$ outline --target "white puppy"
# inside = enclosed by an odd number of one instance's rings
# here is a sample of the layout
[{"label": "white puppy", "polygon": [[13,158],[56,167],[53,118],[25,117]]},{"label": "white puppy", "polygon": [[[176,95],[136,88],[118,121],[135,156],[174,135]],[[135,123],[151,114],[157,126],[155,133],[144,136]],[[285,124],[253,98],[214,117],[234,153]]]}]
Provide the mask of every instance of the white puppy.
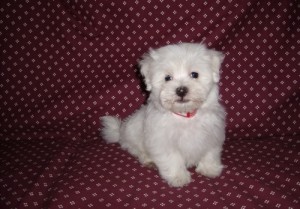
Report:
[{"label": "white puppy", "polygon": [[218,103],[219,92],[218,88],[219,74],[219,69],[223,59],[223,55],[219,52],[208,49],[202,44],[183,43],[181,44],[165,46],[155,50],[151,49],[149,53],[143,56],[143,60],[140,63],[142,76],[143,74],[147,88],[150,93],[147,105],[143,106],[131,116],[122,122],[118,118],[110,116],[105,116],[100,119],[103,126],[102,135],[105,140],[110,143],[119,142],[123,148],[138,158],[141,163],[146,165],[154,163],[158,169],[160,174],[171,186],[178,187],[185,185],[191,181],[191,177],[187,167],[196,166],[196,172],[208,177],[216,177],[220,175],[223,167],[221,163],[221,155],[222,147],[225,137],[225,113],[223,107]]}]

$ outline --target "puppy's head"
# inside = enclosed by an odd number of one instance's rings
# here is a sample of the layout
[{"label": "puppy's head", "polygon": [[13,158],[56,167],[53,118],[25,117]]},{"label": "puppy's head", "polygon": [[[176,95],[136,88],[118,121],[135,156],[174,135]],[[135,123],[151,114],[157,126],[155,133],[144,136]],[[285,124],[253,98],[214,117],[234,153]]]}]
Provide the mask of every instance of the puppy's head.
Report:
[{"label": "puppy's head", "polygon": [[181,44],[165,46],[154,50],[151,48],[148,54],[144,55],[140,63],[141,67],[141,72],[144,77],[148,92],[151,91],[150,96],[150,100],[159,104],[164,108],[175,113],[180,112],[190,112],[199,109],[207,99],[211,91],[217,91],[217,88],[214,88],[217,84],[219,80],[219,69],[224,57],[220,52],[208,49],[202,44],[183,43]]}]

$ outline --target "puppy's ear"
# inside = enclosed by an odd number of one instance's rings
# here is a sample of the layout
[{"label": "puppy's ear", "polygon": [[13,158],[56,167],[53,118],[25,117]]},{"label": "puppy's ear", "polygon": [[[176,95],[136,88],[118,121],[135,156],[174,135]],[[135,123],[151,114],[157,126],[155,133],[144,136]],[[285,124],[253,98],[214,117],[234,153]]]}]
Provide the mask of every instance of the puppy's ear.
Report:
[{"label": "puppy's ear", "polygon": [[151,91],[152,87],[150,80],[151,80],[151,64],[154,60],[156,56],[155,50],[154,50],[150,48],[149,53],[147,53],[142,56],[142,60],[139,63],[140,67],[140,71],[143,76],[144,76],[144,80],[146,85],[146,89],[147,91]]},{"label": "puppy's ear", "polygon": [[225,55],[218,51],[212,50],[210,50],[210,57],[211,67],[213,71],[213,79],[215,83],[219,82],[220,78],[219,71],[222,63],[224,59]]}]

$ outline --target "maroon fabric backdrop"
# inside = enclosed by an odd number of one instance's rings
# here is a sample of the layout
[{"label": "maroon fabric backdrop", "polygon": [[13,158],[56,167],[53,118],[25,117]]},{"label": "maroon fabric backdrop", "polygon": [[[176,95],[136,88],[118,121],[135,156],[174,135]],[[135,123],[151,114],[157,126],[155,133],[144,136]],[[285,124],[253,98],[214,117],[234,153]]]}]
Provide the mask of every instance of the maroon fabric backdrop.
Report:
[{"label": "maroon fabric backdrop", "polygon": [[[300,29],[299,2],[295,0],[277,1],[268,0],[188,1],[153,1],[93,1],[81,0],[23,1],[3,0],[0,4],[0,152],[0,208],[7,208],[159,208],[213,208],[248,207],[246,208],[299,208],[300,171],[299,166],[300,141],[299,136],[300,118],[299,61]],[[135,159],[115,145],[107,145],[99,137],[99,117],[108,114],[123,118],[129,115],[144,103],[146,96],[137,67],[138,60],[148,49],[179,42],[204,42],[208,47],[223,51],[226,56],[221,70],[220,97],[227,111],[227,125],[223,159],[227,167],[220,178],[212,180],[193,174],[194,181],[187,187],[180,189],[169,188],[159,177],[156,171],[141,167]]]}]

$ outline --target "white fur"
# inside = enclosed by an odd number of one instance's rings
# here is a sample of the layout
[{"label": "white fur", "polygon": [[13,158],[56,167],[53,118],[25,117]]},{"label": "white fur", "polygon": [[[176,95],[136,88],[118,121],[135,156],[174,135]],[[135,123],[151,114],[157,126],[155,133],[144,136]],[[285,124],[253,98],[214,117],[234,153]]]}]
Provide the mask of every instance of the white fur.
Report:
[{"label": "white fur", "polygon": [[[143,106],[131,116],[121,123],[119,119],[109,116],[102,117],[101,120],[103,126],[102,135],[109,143],[119,142],[124,149],[129,151],[133,155],[137,157],[142,164],[147,164],[154,163],[157,167],[161,176],[172,186],[179,187],[191,182],[191,177],[187,167],[196,166],[196,172],[209,177],[216,177],[220,175],[223,167],[221,161],[221,155],[222,147],[225,137],[225,124],[224,119],[225,115],[223,107],[219,104],[218,100],[219,92],[218,88],[219,74],[219,69],[223,59],[223,55],[219,52],[208,49],[201,44],[182,43],[184,44],[170,45],[154,50],[151,49],[149,53],[145,55],[140,63],[141,67],[141,72],[144,76],[147,90],[151,91],[147,105]],[[176,89],[183,86],[188,89],[187,95],[182,96],[176,95]],[[177,114],[184,114],[197,111],[193,117],[189,118],[183,117]],[[191,77],[191,72],[196,72],[199,74],[198,78]],[[171,80],[166,82],[165,78],[167,75],[171,76]]]}]

